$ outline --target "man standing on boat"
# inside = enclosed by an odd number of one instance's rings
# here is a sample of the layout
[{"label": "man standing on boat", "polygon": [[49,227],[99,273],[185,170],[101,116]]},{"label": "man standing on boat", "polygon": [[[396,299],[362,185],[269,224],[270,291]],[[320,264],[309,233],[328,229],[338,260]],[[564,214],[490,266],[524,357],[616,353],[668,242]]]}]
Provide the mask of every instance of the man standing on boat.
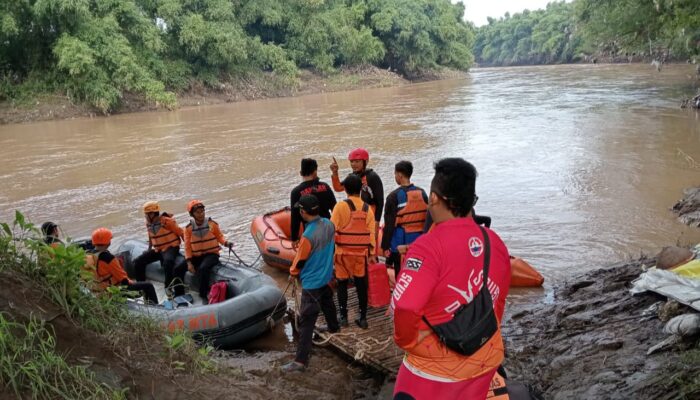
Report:
[{"label": "man standing on boat", "polygon": [[401,264],[401,256],[397,247],[411,244],[422,234],[426,221],[428,197],[424,190],[412,184],[410,180],[413,172],[413,164],[409,161],[399,161],[395,166],[395,181],[400,186],[387,196],[384,215],[384,228],[381,246],[383,252],[387,259],[387,265],[394,267],[396,277],[398,277]]},{"label": "man standing on boat", "polygon": [[234,245],[227,241],[221,231],[218,224],[213,219],[205,217],[205,208],[202,202],[198,200],[191,200],[187,206],[187,210],[192,218],[189,224],[186,226],[184,234],[185,244],[185,254],[188,271],[199,274],[199,296],[201,297],[203,304],[208,304],[208,296],[210,289],[211,269],[219,263],[220,245],[230,248]]},{"label": "man standing on boat", "polygon": [[295,206],[302,196],[312,194],[318,199],[319,205],[318,215],[323,218],[330,219],[331,213],[336,203],[336,198],[328,184],[319,180],[317,173],[318,164],[315,159],[305,158],[301,160],[300,174],[303,180],[300,184],[293,189],[291,193],[291,240],[296,243],[300,237],[300,224],[303,222],[300,214],[300,209]]},{"label": "man standing on boat", "polygon": [[348,196],[346,200],[338,203],[334,209],[331,218],[336,230],[334,263],[335,267],[335,274],[338,284],[338,300],[341,326],[348,326],[348,282],[352,278],[357,292],[360,315],[354,322],[363,329],[368,329],[367,319],[368,291],[367,268],[368,264],[376,263],[375,249],[376,243],[375,239],[376,225],[375,217],[370,206],[359,197],[362,189],[362,182],[359,176],[355,174],[349,174],[342,183]]},{"label": "man standing on boat", "polygon": [[[429,233],[419,237],[410,247],[393,293],[392,304],[394,312],[394,337],[396,344],[407,352],[398,374],[394,391],[394,399],[485,399],[494,372],[504,359],[504,348],[500,328],[510,281],[510,264],[508,250],[497,234],[487,228],[481,227],[471,218],[475,195],[476,168],[462,158],[447,158],[435,163],[435,175],[431,184],[428,208],[436,225]],[[491,324],[469,324],[469,315]],[[434,331],[441,331],[440,338]]]},{"label": "man standing on boat", "polygon": [[281,368],[284,372],[303,371],[308,367],[314,329],[319,312],[323,312],[330,333],[334,333],[340,330],[333,298],[333,292],[329,285],[333,277],[333,263],[335,227],[328,219],[319,215],[321,209],[320,202],[314,195],[303,195],[295,205],[305,222],[306,226],[298,247],[297,253],[290,270],[290,279],[301,279],[302,292],[298,324],[299,342],[295,359]]},{"label": "man standing on boat", "polygon": [[[360,198],[371,207],[376,221],[374,234],[376,239],[384,205],[384,193],[382,180],[376,172],[367,168],[369,161],[369,154],[367,150],[363,148],[358,148],[353,150],[349,153],[348,157],[353,173],[359,177],[362,183]],[[335,191],[341,192],[346,190],[338,175],[338,163],[334,157],[333,162],[330,167],[332,174],[332,183]]]},{"label": "man standing on boat", "polygon": [[183,262],[176,266],[176,262],[179,256],[180,246],[184,233],[177,223],[170,214],[162,213],[158,201],[147,201],[143,207],[149,239],[149,248],[134,260],[135,280],[140,281],[146,281],[146,265],[159,260],[164,271],[164,283],[166,288],[174,289],[174,296],[184,295],[184,277],[185,271]]}]

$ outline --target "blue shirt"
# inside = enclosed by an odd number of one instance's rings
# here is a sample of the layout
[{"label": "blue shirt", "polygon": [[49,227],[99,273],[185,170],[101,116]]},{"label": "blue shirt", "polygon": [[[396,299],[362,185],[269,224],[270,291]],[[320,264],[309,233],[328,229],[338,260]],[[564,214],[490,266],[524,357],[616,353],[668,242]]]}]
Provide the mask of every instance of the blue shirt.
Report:
[{"label": "blue shirt", "polygon": [[328,284],[332,280],[334,267],[333,262],[335,243],[335,228],[328,218],[318,218],[306,224],[303,235],[311,244],[311,253],[300,273],[300,277],[303,289],[318,289]]}]

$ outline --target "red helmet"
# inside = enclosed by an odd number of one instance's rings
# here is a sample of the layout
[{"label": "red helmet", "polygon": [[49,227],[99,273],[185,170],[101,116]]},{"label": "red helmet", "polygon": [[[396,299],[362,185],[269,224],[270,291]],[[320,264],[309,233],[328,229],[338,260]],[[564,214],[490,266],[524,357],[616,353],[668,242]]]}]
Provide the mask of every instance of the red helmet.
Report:
[{"label": "red helmet", "polygon": [[191,200],[187,205],[187,209],[188,213],[192,214],[193,210],[197,207],[204,207],[203,203],[199,200]]},{"label": "red helmet", "polygon": [[93,245],[105,246],[110,244],[113,236],[111,231],[106,228],[102,227],[93,231],[92,236],[92,241]]},{"label": "red helmet", "polygon": [[348,160],[360,160],[369,161],[369,155],[368,151],[363,148],[356,148],[350,152],[348,156]]}]

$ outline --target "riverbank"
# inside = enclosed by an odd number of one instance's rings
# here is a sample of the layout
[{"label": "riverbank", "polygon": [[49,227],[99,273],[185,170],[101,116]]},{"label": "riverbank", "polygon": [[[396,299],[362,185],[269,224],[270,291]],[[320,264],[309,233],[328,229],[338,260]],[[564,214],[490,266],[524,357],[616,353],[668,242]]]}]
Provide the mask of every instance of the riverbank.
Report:
[{"label": "riverbank", "polygon": [[656,260],[649,258],[640,259],[617,264],[591,272],[555,288],[554,303],[545,305],[523,306],[514,311],[504,330],[508,352],[505,364],[512,378],[531,385],[547,399],[620,398],[696,398],[700,393],[700,344],[699,340],[678,344],[665,351],[647,355],[648,349],[669,337],[663,330],[664,324],[672,316],[693,310],[649,292],[633,296],[629,293],[630,283],[640,275],[643,266],[653,266]]},{"label": "riverbank", "polygon": [[687,188],[684,192],[683,198],[680,200],[673,206],[672,211],[678,215],[678,219],[683,223],[690,226],[700,228],[700,187]]},{"label": "riverbank", "polygon": [[[385,70],[369,65],[342,69],[331,75],[324,75],[308,70],[302,70],[297,81],[293,84],[271,73],[262,73],[219,84],[217,87],[210,87],[198,82],[192,83],[188,89],[176,95],[179,107],[201,106],[271,98],[301,96],[310,94],[407,85],[416,82],[466,77],[466,73],[446,68],[440,70],[430,71],[409,79],[393,71]],[[97,110],[84,104],[76,104],[63,94],[52,94],[21,102],[0,101],[0,125],[7,124],[103,116]],[[146,101],[144,97],[132,94],[128,94],[123,97],[120,107],[112,114],[119,114],[160,110],[155,103]]]}]

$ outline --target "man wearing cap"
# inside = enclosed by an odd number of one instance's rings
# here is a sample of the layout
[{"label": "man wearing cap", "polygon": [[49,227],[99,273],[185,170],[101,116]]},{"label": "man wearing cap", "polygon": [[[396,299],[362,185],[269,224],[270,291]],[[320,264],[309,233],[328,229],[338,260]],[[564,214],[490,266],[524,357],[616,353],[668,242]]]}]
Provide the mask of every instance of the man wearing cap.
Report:
[{"label": "man wearing cap", "polygon": [[303,195],[295,205],[306,224],[297,252],[290,271],[290,279],[300,279],[302,288],[302,293],[298,325],[299,335],[299,342],[295,359],[281,368],[286,372],[301,371],[305,370],[308,365],[312,342],[313,332],[319,312],[323,312],[327,323],[329,332],[334,333],[340,330],[333,298],[333,292],[329,285],[333,275],[333,260],[335,227],[327,218],[320,217],[320,201],[313,195]]},{"label": "man wearing cap", "polygon": [[[180,244],[184,235],[183,231],[171,215],[165,212],[161,213],[159,203],[155,201],[150,201],[145,203],[143,207],[149,239],[149,248],[134,260],[135,280],[140,281],[146,281],[146,265],[159,260],[164,271],[165,279],[164,283],[166,288],[173,288],[175,297],[184,294],[184,277],[185,273],[184,260],[181,259],[176,267],[176,262],[179,256]],[[175,278],[180,279],[174,282]]]},{"label": "man wearing cap", "polygon": [[358,175],[350,173],[342,183],[349,198],[338,203],[334,209],[330,221],[335,225],[336,231],[335,243],[336,247],[334,259],[335,275],[338,281],[338,299],[341,326],[348,326],[348,289],[349,279],[353,279],[358,298],[360,315],[354,322],[363,329],[369,328],[366,320],[368,301],[368,294],[367,265],[377,262],[375,251],[376,242],[374,233],[376,225],[375,217],[370,206],[360,198],[362,183]]},{"label": "man wearing cap", "polygon": [[211,269],[219,263],[220,245],[230,248],[234,245],[227,241],[221,231],[217,222],[210,218],[206,218],[204,204],[198,200],[191,200],[187,206],[187,210],[192,218],[190,222],[186,227],[184,232],[185,250],[185,254],[188,271],[199,274],[199,294],[204,304],[208,304],[208,296],[210,289]]},{"label": "man wearing cap", "polygon": [[317,175],[318,164],[315,159],[305,158],[301,160],[301,167],[300,174],[303,180],[300,184],[293,189],[291,193],[291,240],[295,242],[299,240],[300,234],[300,225],[302,221],[299,210],[295,205],[303,195],[314,195],[318,199],[319,205],[319,211],[318,213],[320,217],[330,219],[330,214],[336,203],[336,199],[329,185],[320,181]]},{"label": "man wearing cap", "polygon": [[[360,196],[363,201],[371,206],[376,223],[375,238],[377,233],[384,206],[384,193],[382,180],[376,172],[371,169],[367,168],[369,161],[369,154],[367,150],[363,148],[358,148],[353,150],[349,153],[348,157],[353,173],[361,179],[362,184]],[[344,185],[341,182],[338,173],[338,164],[334,157],[333,162],[330,167],[332,174],[332,182],[334,190],[338,192],[345,191]]]}]

